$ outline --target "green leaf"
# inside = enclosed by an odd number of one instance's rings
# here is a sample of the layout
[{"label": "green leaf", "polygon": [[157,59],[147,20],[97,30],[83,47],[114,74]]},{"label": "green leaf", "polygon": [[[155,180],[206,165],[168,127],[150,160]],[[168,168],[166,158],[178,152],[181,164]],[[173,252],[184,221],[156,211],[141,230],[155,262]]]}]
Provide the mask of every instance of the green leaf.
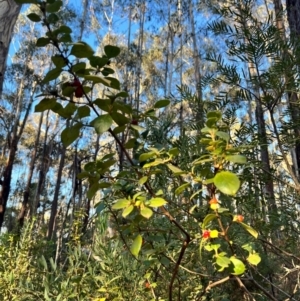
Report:
[{"label": "green leaf", "polygon": [[229,155],[225,157],[226,160],[234,163],[244,164],[247,163],[247,160],[245,156],[239,155]]},{"label": "green leaf", "polygon": [[113,112],[110,114],[113,119],[117,124],[118,126],[122,126],[128,123],[129,123],[129,119],[125,116],[123,116],[125,115],[118,112]]},{"label": "green leaf", "polygon": [[120,48],[115,46],[110,45],[106,45],[105,47],[104,45],[104,51],[106,55],[108,58],[112,58],[118,56],[120,52]]},{"label": "green leaf", "polygon": [[112,117],[108,114],[103,114],[105,115],[102,115],[93,120],[91,124],[95,129],[97,133],[97,134],[101,134],[107,131],[111,126],[113,122],[113,121]]},{"label": "green leaf", "polygon": [[219,111],[212,111],[207,113],[207,118],[217,118],[217,120],[220,120],[222,117],[222,113]]},{"label": "green leaf", "polygon": [[116,78],[110,77],[105,77],[106,80],[109,80],[110,84],[109,87],[114,88],[112,89],[120,90],[121,86],[120,87],[120,83]]},{"label": "green leaf", "polygon": [[218,120],[218,118],[208,118],[206,122],[206,126],[209,128],[211,128],[215,127]]},{"label": "green leaf", "polygon": [[240,225],[254,237],[257,239],[258,237],[258,232],[250,226],[241,222],[239,222]]},{"label": "green leaf", "polygon": [[157,198],[153,198],[149,200],[149,205],[147,206],[154,207],[159,207],[163,206],[167,204],[167,201],[162,198],[156,197]]},{"label": "green leaf", "polygon": [[244,263],[240,260],[233,256],[231,257],[230,258],[231,263],[232,261],[233,267],[233,272],[230,274],[236,275],[240,275],[244,273],[246,269]]},{"label": "green leaf", "polygon": [[152,162],[147,163],[143,165],[143,169],[149,168],[155,166],[159,165],[164,163],[164,160],[157,158],[159,159],[157,159]]},{"label": "green leaf", "polygon": [[47,21],[50,23],[55,24],[58,20],[59,22],[59,17],[54,13],[50,13],[52,14],[48,15]]},{"label": "green leaf", "polygon": [[90,108],[87,106],[82,106],[78,108],[77,112],[77,116],[80,118],[82,118],[90,116]]},{"label": "green leaf", "polygon": [[104,58],[97,56],[93,56],[89,57],[89,60],[92,67],[97,68],[101,68],[105,66],[108,62],[109,61],[108,58]]},{"label": "green leaf", "polygon": [[130,139],[125,143],[124,147],[127,149],[129,149],[134,148],[134,147],[136,143],[136,138],[132,138]]},{"label": "green leaf", "polygon": [[180,186],[175,190],[175,194],[178,195],[182,192],[188,187],[192,184],[189,183],[186,183]]},{"label": "green leaf", "polygon": [[137,258],[141,248],[142,244],[142,242],[143,240],[141,235],[137,235],[132,244],[130,250],[133,255]]},{"label": "green leaf", "polygon": [[216,218],[216,215],[214,214],[209,214],[207,215],[206,215],[204,219],[201,227],[203,228],[201,229],[205,229],[210,222]]},{"label": "green leaf", "polygon": [[71,127],[64,129],[61,134],[61,139],[64,146],[67,147],[75,141],[79,136],[82,125],[81,123],[77,123],[77,124]]},{"label": "green leaf", "polygon": [[153,151],[150,152],[141,154],[139,157],[139,162],[143,162],[151,158],[154,158],[156,155],[157,154]]},{"label": "green leaf", "polygon": [[146,129],[140,126],[131,124],[130,127],[135,130],[138,131],[143,131]]},{"label": "green leaf", "polygon": [[77,42],[79,43],[75,43],[72,48],[70,54],[73,55],[78,58],[87,58],[93,55],[94,51],[93,50],[87,43],[83,42]]},{"label": "green leaf", "polygon": [[259,264],[261,260],[261,256],[260,258],[259,254],[255,253],[251,254],[250,254],[247,259],[247,260],[250,264],[255,265],[255,266]]},{"label": "green leaf", "polygon": [[46,7],[46,12],[50,13],[54,13],[59,11],[63,4],[62,1],[58,1],[56,0],[55,2],[51,4],[47,4]]},{"label": "green leaf", "polygon": [[164,100],[160,100],[155,103],[154,108],[162,108],[168,106],[170,104],[170,100],[166,99],[162,99]]},{"label": "green leaf", "polygon": [[42,82],[45,83],[47,83],[59,77],[62,71],[62,69],[60,68],[55,68],[51,70],[46,74],[46,75]]},{"label": "green leaf", "polygon": [[86,69],[86,63],[84,62],[80,62],[72,66],[72,71],[76,73],[80,71],[82,71]]},{"label": "green leaf", "polygon": [[229,195],[235,195],[239,189],[240,185],[240,181],[238,177],[235,174],[228,171],[222,171],[218,173],[217,173],[215,177],[214,178],[214,183],[219,190],[223,193]]},{"label": "green leaf", "polygon": [[184,174],[186,173],[179,168],[169,163],[168,162],[167,166],[175,175],[180,174]]},{"label": "green leaf", "polygon": [[35,22],[40,22],[41,21],[41,17],[38,15],[34,13],[31,13],[26,16],[32,21]]},{"label": "green leaf", "polygon": [[61,33],[70,34],[72,33],[72,30],[69,26],[63,25],[59,27],[58,31]]},{"label": "green leaf", "polygon": [[131,202],[129,200],[125,199],[119,199],[112,207],[112,209],[116,210],[125,208],[129,206]]},{"label": "green leaf", "polygon": [[179,154],[179,151],[177,147],[170,149],[168,152],[169,155],[176,156]]},{"label": "green leaf", "polygon": [[140,178],[138,182],[139,185],[142,185],[147,182],[148,178],[149,177],[145,176],[141,178]]},{"label": "green leaf", "polygon": [[125,218],[127,216],[133,211],[134,207],[132,204],[130,205],[126,208],[124,210],[122,213],[122,216]]},{"label": "green leaf", "polygon": [[91,186],[87,192],[87,197],[90,201],[93,198],[99,189],[100,187],[99,188],[99,183],[97,182],[95,183]]},{"label": "green leaf", "polygon": [[217,136],[226,141],[227,142],[229,141],[230,137],[228,133],[220,131],[217,131],[216,133],[216,137]]},{"label": "green leaf", "polygon": [[57,68],[61,68],[65,66],[66,66],[66,62],[64,58],[60,55],[54,55],[56,56],[52,56],[51,59],[52,61],[56,67]]},{"label": "green leaf", "polygon": [[216,263],[222,268],[221,271],[225,269],[226,268],[228,268],[231,262],[229,258],[225,256],[217,256]]},{"label": "green leaf", "polygon": [[36,46],[39,47],[43,47],[49,44],[50,43],[50,39],[45,37],[42,37],[38,39],[36,43]]},{"label": "green leaf", "polygon": [[43,111],[52,109],[56,104],[56,99],[54,98],[45,98],[41,100],[35,107],[35,112],[43,112]]},{"label": "green leaf", "polygon": [[145,207],[140,210],[140,214],[144,217],[148,219],[153,215],[153,211],[149,208]]}]

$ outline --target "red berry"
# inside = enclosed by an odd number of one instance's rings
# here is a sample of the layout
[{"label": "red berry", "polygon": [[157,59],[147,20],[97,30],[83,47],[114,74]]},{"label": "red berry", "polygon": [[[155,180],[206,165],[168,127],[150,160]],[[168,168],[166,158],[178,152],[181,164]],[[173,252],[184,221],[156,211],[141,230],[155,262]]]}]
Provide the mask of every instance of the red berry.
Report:
[{"label": "red berry", "polygon": [[218,204],[218,200],[214,197],[209,201],[209,204]]},{"label": "red berry", "polygon": [[243,222],[244,218],[244,216],[242,215],[235,215],[233,219],[233,221],[238,222]]},{"label": "red berry", "polygon": [[134,119],[132,121],[131,119],[131,124],[134,125],[138,125],[138,120]]},{"label": "red berry", "polygon": [[80,79],[75,78],[72,84],[73,87],[76,87],[75,92],[75,96],[78,98],[82,97],[84,93],[82,85],[80,81],[78,80]]},{"label": "red berry", "polygon": [[202,236],[205,240],[206,239],[210,238],[210,230],[204,230]]}]

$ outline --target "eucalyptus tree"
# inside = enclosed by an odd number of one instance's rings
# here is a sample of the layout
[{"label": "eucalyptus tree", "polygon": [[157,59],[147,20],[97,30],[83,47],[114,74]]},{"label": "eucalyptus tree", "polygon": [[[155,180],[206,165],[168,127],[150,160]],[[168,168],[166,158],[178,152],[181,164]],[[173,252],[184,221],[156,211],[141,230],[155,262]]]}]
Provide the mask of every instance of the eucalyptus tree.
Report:
[{"label": "eucalyptus tree", "polygon": [[0,38],[1,36],[0,43],[0,98],[1,96],[3,87],[4,77],[6,66],[6,62],[9,48],[13,33],[14,26],[20,11],[21,5],[17,4],[14,0],[2,0],[0,3]]}]

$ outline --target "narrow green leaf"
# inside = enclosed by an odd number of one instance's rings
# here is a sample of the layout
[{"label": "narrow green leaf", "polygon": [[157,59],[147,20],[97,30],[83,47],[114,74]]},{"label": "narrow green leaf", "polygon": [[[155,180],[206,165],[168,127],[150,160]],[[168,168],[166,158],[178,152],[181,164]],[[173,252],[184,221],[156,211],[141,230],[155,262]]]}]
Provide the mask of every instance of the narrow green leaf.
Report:
[{"label": "narrow green leaf", "polygon": [[148,219],[153,215],[153,211],[149,208],[145,207],[140,210],[140,214],[144,217]]},{"label": "narrow green leaf", "polygon": [[229,195],[235,195],[239,189],[240,185],[240,181],[238,177],[233,173],[228,171],[222,171],[218,173],[217,173],[215,177],[214,178],[214,183],[219,190],[223,193]]},{"label": "narrow green leaf", "polygon": [[174,174],[183,174],[186,173],[179,168],[175,166],[170,163],[168,163],[167,166]]},{"label": "narrow green leaf", "polygon": [[93,198],[99,189],[99,183],[97,182],[95,183],[91,186],[87,192],[87,197],[90,201]]},{"label": "narrow green leaf", "polygon": [[153,151],[150,152],[141,154],[139,157],[139,161],[142,162],[143,162],[151,158],[154,158],[156,155],[157,154]]},{"label": "narrow green leaf", "polygon": [[168,106],[170,104],[170,100],[166,99],[162,99],[164,100],[160,100],[155,103],[154,107],[157,108],[162,108]]},{"label": "narrow green leaf", "polygon": [[95,129],[98,134],[101,134],[107,131],[111,126],[113,122],[113,121],[112,117],[108,114],[103,114],[105,115],[102,115],[93,120],[91,124]]},{"label": "narrow green leaf", "polygon": [[139,185],[142,185],[147,182],[148,178],[149,177],[145,176],[141,178],[140,178],[138,182]]},{"label": "narrow green leaf", "polygon": [[62,69],[60,68],[55,68],[51,70],[46,74],[46,75],[42,82],[45,83],[47,83],[59,77],[62,71]]},{"label": "narrow green leaf", "polygon": [[167,204],[167,201],[162,198],[156,197],[157,198],[153,198],[149,200],[149,205],[147,206],[154,207],[159,207],[163,206]]},{"label": "narrow green leaf", "polygon": [[142,242],[143,240],[141,235],[137,235],[132,244],[130,250],[132,254],[136,257],[138,257],[138,255],[140,251],[142,244]]},{"label": "narrow green leaf", "polygon": [[229,155],[225,157],[226,160],[234,163],[244,164],[247,163],[247,160],[245,156],[239,155]]},{"label": "narrow green leaf", "polygon": [[203,228],[201,229],[205,229],[210,222],[216,218],[216,215],[214,214],[209,214],[207,215],[206,215],[204,219],[201,227]]},{"label": "narrow green leaf", "polygon": [[129,205],[127,208],[126,207],[122,213],[122,216],[125,218],[127,216],[133,211],[134,207],[133,205]]},{"label": "narrow green leaf", "polygon": [[143,131],[146,129],[142,127],[137,125],[131,124],[130,127],[135,130],[139,132],[139,131]]},{"label": "narrow green leaf", "polygon": [[239,222],[240,225],[254,237],[257,239],[258,237],[258,232],[250,226],[241,222]]},{"label": "narrow green leaf", "polygon": [[182,193],[187,187],[188,187],[192,185],[190,183],[186,183],[180,186],[175,190],[175,194],[178,195]]},{"label": "narrow green leaf", "polygon": [[159,159],[157,159],[152,162],[147,163],[143,165],[143,169],[149,168],[152,167],[157,166],[164,163],[164,162],[163,160],[158,158]]}]

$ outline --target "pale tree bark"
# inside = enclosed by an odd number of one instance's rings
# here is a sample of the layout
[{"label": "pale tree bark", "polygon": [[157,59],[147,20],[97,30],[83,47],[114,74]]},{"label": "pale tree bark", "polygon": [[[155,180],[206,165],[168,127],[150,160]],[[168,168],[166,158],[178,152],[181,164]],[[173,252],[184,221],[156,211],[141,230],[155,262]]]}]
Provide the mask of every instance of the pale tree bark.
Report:
[{"label": "pale tree bark", "polygon": [[10,43],[13,33],[13,29],[21,8],[21,5],[16,4],[14,0],[0,0],[0,98],[2,94],[4,76],[5,70],[7,57]]}]

